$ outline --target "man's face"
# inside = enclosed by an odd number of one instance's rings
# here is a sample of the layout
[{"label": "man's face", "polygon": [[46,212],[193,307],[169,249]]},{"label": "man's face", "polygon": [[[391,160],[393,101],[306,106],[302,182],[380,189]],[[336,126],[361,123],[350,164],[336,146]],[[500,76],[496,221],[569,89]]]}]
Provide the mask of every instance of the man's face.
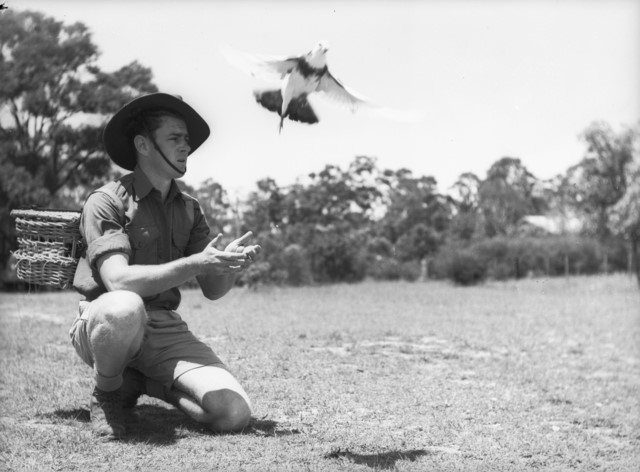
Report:
[{"label": "man's face", "polygon": [[152,152],[157,163],[168,171],[173,178],[182,176],[186,171],[187,158],[190,150],[189,140],[189,136],[186,124],[182,119],[171,116],[165,116],[161,118],[162,122],[161,126],[154,131],[154,138],[158,146],[162,151],[167,159],[177,168],[183,172],[178,176],[176,171],[169,166],[159,154],[157,150],[153,147]]}]

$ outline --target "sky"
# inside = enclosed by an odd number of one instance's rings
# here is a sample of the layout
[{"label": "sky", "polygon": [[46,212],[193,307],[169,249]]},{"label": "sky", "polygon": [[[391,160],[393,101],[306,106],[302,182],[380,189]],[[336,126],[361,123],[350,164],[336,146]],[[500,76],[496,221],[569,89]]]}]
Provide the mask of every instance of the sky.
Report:
[{"label": "sky", "polygon": [[[7,0],[6,5],[16,10],[37,10],[66,23],[81,22],[88,27],[99,50],[98,65],[110,73],[135,60],[152,69],[155,83],[161,91],[182,95],[210,124],[213,136],[191,157],[185,182],[196,186],[209,177],[220,183],[231,194],[242,195],[254,188],[259,179],[270,177],[283,187],[330,164],[345,168],[358,155],[374,156],[381,169],[409,168],[414,174],[436,177],[440,191],[446,192],[462,172],[474,172],[482,179],[493,162],[506,156],[519,158],[537,178],[549,179],[582,160],[587,148],[580,136],[593,121],[604,121],[619,131],[640,121],[640,3],[636,0],[411,0],[276,1],[220,0]],[[251,53],[282,56],[302,55],[320,40],[329,41],[328,67],[342,82],[382,106],[423,111],[423,121],[410,123],[375,118],[346,110],[316,96],[311,101],[321,121],[313,126],[286,120],[281,135],[278,131],[279,117],[256,104],[252,90],[273,87],[233,68],[218,50],[222,44]]]}]

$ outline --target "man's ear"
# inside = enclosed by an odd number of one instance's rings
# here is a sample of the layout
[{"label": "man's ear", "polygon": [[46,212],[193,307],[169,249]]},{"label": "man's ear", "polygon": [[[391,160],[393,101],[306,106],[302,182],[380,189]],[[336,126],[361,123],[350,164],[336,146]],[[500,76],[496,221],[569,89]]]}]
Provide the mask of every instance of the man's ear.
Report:
[{"label": "man's ear", "polygon": [[144,155],[148,155],[149,151],[149,144],[147,138],[142,135],[139,134],[134,137],[134,146],[137,152]]}]

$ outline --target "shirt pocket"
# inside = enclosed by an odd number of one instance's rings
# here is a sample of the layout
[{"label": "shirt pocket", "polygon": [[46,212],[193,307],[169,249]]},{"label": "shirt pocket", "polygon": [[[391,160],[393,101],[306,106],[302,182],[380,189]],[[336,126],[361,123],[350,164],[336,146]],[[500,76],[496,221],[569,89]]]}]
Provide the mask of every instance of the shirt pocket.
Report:
[{"label": "shirt pocket", "polygon": [[160,234],[158,227],[155,225],[146,225],[142,226],[129,226],[128,231],[132,252],[132,264],[154,264],[158,262],[158,241]]},{"label": "shirt pocket", "polygon": [[191,234],[181,227],[174,227],[172,237],[172,250],[171,259],[174,260],[183,257],[189,241],[190,235]]}]

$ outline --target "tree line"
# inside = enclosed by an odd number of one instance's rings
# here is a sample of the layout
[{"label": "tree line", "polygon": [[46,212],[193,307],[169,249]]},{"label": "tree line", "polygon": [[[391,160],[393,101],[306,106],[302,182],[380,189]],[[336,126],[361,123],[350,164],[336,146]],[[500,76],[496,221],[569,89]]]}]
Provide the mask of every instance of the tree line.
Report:
[{"label": "tree line", "polygon": [[[231,201],[224,187],[210,178],[194,188],[182,183],[184,190],[198,198],[212,230],[232,235],[251,229],[264,248],[264,257],[245,274],[242,282],[297,285],[332,282],[356,282],[365,278],[390,279],[450,278],[461,284],[473,284],[483,279],[635,270],[640,282],[638,258],[640,239],[640,181],[639,126],[616,132],[608,123],[596,122],[586,128],[581,137],[585,145],[584,159],[549,181],[536,178],[518,157],[500,157],[483,176],[463,172],[452,187],[443,193],[434,177],[414,174],[410,169],[381,169],[373,156],[356,156],[346,168],[330,164],[283,187],[270,177],[259,181],[243,201]],[[113,72],[105,72],[96,65],[98,53],[84,24],[67,25],[36,12],[0,14],[0,145],[0,237],[3,263],[16,245],[11,208],[34,206],[79,209],[89,191],[119,175],[102,149],[100,135],[106,119],[128,100],[142,93],[157,91],[150,70],[136,61]]]}]

